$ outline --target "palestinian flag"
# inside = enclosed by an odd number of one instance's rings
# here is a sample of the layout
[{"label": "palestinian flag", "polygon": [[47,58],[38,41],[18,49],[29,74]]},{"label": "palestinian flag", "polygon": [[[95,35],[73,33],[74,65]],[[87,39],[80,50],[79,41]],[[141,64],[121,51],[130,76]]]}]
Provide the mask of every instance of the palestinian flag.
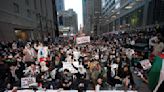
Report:
[{"label": "palestinian flag", "polygon": [[155,56],[152,66],[149,73],[148,74],[148,78],[149,84],[148,84],[150,89],[154,92],[157,92],[159,88],[164,80],[164,54],[160,54],[159,56]]}]

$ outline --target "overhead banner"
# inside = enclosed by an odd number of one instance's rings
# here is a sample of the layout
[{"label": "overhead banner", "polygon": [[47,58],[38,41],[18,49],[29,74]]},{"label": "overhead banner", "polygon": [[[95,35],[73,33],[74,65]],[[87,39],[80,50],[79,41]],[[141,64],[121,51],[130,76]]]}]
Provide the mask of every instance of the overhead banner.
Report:
[{"label": "overhead banner", "polygon": [[76,40],[76,44],[77,44],[90,43],[90,36],[85,36],[81,37],[77,37]]}]

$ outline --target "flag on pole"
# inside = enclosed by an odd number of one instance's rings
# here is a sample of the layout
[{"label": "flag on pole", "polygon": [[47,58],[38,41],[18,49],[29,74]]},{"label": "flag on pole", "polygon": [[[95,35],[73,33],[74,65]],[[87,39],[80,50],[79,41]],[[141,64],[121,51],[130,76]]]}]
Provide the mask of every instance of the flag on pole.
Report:
[{"label": "flag on pole", "polygon": [[149,73],[148,74],[149,87],[153,92],[157,92],[158,90],[158,89],[164,80],[164,54],[162,54],[160,55],[155,57],[151,68]]}]

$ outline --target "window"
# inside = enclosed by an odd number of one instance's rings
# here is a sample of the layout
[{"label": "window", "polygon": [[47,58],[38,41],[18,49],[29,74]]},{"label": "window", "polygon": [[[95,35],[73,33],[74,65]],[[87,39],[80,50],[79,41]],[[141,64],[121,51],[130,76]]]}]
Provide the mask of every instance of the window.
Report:
[{"label": "window", "polygon": [[39,21],[38,14],[35,15],[37,21]]},{"label": "window", "polygon": [[34,8],[37,9],[37,4],[36,0],[34,0]]},{"label": "window", "polygon": [[25,0],[26,5],[29,5],[29,0]]},{"label": "window", "polygon": [[38,14],[36,14],[36,19],[39,23],[40,19],[40,15]]},{"label": "window", "polygon": [[31,17],[31,13],[29,9],[27,9],[27,17]]},{"label": "window", "polygon": [[13,3],[14,8],[14,12],[17,13],[19,13],[19,5],[17,3]]}]

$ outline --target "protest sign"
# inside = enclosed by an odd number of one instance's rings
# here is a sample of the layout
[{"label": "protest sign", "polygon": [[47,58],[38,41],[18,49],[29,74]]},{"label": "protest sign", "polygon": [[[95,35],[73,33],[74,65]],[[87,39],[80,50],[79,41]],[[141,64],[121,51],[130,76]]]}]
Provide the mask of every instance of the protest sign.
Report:
[{"label": "protest sign", "polygon": [[144,70],[147,70],[151,68],[151,64],[149,60],[147,59],[140,61],[140,63]]},{"label": "protest sign", "polygon": [[76,39],[76,43],[78,44],[81,44],[90,42],[90,36],[85,36],[81,37],[77,37]]},{"label": "protest sign", "polygon": [[36,78],[34,77],[24,77],[26,78],[21,78],[21,88],[29,88],[30,85],[34,83],[36,83]]},{"label": "protest sign", "polygon": [[49,51],[48,47],[41,47],[38,51],[38,60],[39,62],[46,61],[48,58]]},{"label": "protest sign", "polygon": [[77,73],[77,70],[75,69],[74,68],[72,65],[72,64],[76,67],[79,67],[79,62],[72,62],[74,63],[68,62],[63,62],[63,70],[66,69],[67,69],[72,73]]}]

